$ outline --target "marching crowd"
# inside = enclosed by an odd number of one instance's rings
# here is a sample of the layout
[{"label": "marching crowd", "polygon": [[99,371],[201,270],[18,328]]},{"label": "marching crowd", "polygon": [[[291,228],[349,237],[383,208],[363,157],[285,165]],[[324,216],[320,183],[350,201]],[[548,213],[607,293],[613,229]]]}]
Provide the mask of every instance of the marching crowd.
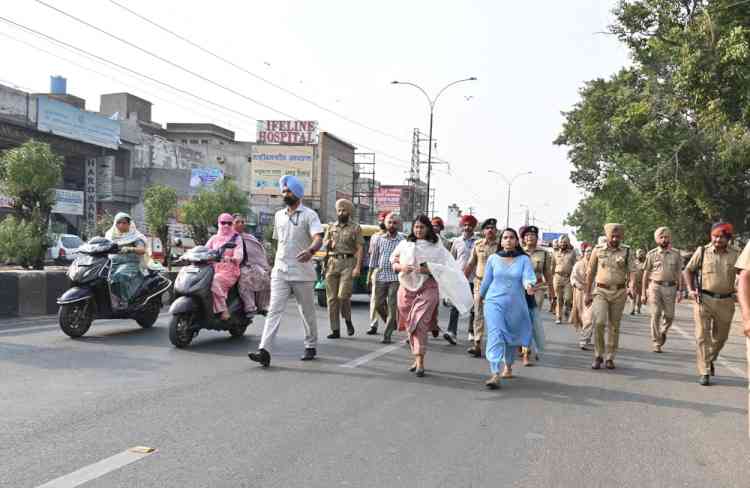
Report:
[{"label": "marching crowd", "polygon": [[[438,312],[441,301],[451,306],[448,327],[442,333],[447,343],[457,344],[459,316],[468,316],[469,355],[489,361],[490,378],[484,384],[491,389],[499,389],[501,379],[512,377],[515,358],[530,366],[546,346],[540,313],[547,297],[557,325],[569,321],[577,328],[581,350],[593,350],[592,369],[614,369],[622,317],[629,297],[632,302],[631,314],[639,313],[643,304],[650,306],[650,330],[654,353],[662,353],[675,315],[675,305],[688,292],[694,307],[697,370],[700,385],[709,385],[715,372],[715,362],[728,338],[734,314],[737,285],[745,323],[750,325],[750,243],[741,254],[732,245],[733,229],[730,223],[718,223],[712,227],[709,244],[699,247],[684,267],[680,253],[672,248],[671,233],[667,226],[655,230],[656,247],[647,253],[624,246],[625,230],[621,224],[608,223],[596,245],[582,243],[579,255],[563,235],[550,251],[539,247],[539,229],[534,226],[498,230],[496,219],[489,218],[480,223],[470,214],[460,218],[461,235],[451,240],[444,238],[442,219],[419,216],[413,221],[409,235],[400,233],[401,222],[397,213],[380,214],[380,231],[371,238],[367,255],[360,226],[352,221],[353,203],[343,199],[336,202],[337,221],[324,228],[315,212],[303,204],[304,186],[295,176],[287,175],[280,179],[280,190],[286,207],[275,214],[274,235],[277,245],[274,265],[269,267],[262,244],[244,231],[244,219],[239,215],[221,214],[218,233],[206,244],[212,249],[240,237],[242,245],[224,253],[222,261],[215,264],[214,312],[227,319],[226,299],[229,288],[237,282],[248,314],[267,314],[258,350],[247,354],[251,360],[269,367],[272,349],[288,299],[295,296],[304,330],[304,360],[313,360],[317,354],[318,331],[312,293],[316,275],[311,259],[325,245],[326,257],[324,268],[331,333],[327,337],[332,340],[341,338],[340,323],[343,318],[349,336],[356,334],[350,311],[353,282],[362,272],[364,257],[369,256],[368,282],[372,291],[368,335],[377,335],[380,321],[384,324],[382,343],[392,343],[395,330],[404,331],[414,360],[409,369],[419,377],[424,377],[428,336],[439,337]],[[478,225],[481,239],[474,235]]]}]

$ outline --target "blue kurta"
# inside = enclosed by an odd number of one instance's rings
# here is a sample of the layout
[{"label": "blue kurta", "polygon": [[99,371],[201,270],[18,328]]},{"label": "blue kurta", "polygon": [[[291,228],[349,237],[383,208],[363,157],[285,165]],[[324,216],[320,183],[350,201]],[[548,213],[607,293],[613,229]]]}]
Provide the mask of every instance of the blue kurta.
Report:
[{"label": "blue kurta", "polygon": [[484,309],[486,333],[486,355],[493,373],[499,373],[501,364],[513,365],[514,349],[520,346],[529,346],[532,336],[532,324],[525,296],[527,286],[535,284],[536,276],[530,259],[525,255],[517,256],[510,262],[496,254],[489,258],[485,270],[480,292],[484,300]]}]

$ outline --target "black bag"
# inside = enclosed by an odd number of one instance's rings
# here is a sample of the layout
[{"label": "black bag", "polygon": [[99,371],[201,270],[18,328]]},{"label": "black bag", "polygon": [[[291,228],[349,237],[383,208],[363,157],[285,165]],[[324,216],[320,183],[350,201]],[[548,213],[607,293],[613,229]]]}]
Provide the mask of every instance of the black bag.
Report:
[{"label": "black bag", "polygon": [[523,292],[526,298],[526,301],[529,309],[531,309],[536,308],[537,304],[536,302],[535,295],[530,295],[524,290]]}]

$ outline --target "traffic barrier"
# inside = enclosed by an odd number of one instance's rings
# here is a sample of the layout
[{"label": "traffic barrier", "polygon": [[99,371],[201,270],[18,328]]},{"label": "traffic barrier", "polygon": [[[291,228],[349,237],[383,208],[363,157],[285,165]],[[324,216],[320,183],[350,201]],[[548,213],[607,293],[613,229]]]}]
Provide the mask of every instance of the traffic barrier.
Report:
[{"label": "traffic barrier", "polygon": [[58,308],[57,300],[66,290],[70,288],[70,281],[65,271],[47,271],[46,290],[46,314],[57,314]]},{"label": "traffic barrier", "polygon": [[8,317],[17,316],[19,311],[18,308],[19,303],[18,284],[18,273],[8,273],[4,272],[0,274],[0,316]]},{"label": "traffic barrier", "polygon": [[43,271],[30,271],[22,272],[18,274],[18,287],[17,285],[19,299],[18,306],[18,315],[21,316],[47,315],[47,272]]}]

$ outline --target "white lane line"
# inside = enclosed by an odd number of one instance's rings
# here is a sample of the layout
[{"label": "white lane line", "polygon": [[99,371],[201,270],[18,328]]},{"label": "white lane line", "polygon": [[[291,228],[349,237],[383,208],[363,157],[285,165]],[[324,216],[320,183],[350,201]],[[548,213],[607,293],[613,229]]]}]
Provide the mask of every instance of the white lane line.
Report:
[{"label": "white lane line", "polygon": [[132,448],[115,455],[48,482],[37,488],[74,488],[132,463],[140,460],[157,451],[155,449],[147,448]]},{"label": "white lane line", "polygon": [[[743,379],[747,378],[746,374],[740,369],[735,367],[730,364],[725,360],[720,357],[715,361],[721,364],[732,372],[737,376]],[[695,341],[695,337],[685,332],[683,329],[673,322],[672,328],[677,330],[679,333],[681,335],[687,339]]]},{"label": "white lane line", "polygon": [[355,368],[364,364],[372,360],[389,353],[402,347],[404,347],[400,344],[396,344],[392,345],[389,345],[348,362],[339,366],[346,368]]}]

